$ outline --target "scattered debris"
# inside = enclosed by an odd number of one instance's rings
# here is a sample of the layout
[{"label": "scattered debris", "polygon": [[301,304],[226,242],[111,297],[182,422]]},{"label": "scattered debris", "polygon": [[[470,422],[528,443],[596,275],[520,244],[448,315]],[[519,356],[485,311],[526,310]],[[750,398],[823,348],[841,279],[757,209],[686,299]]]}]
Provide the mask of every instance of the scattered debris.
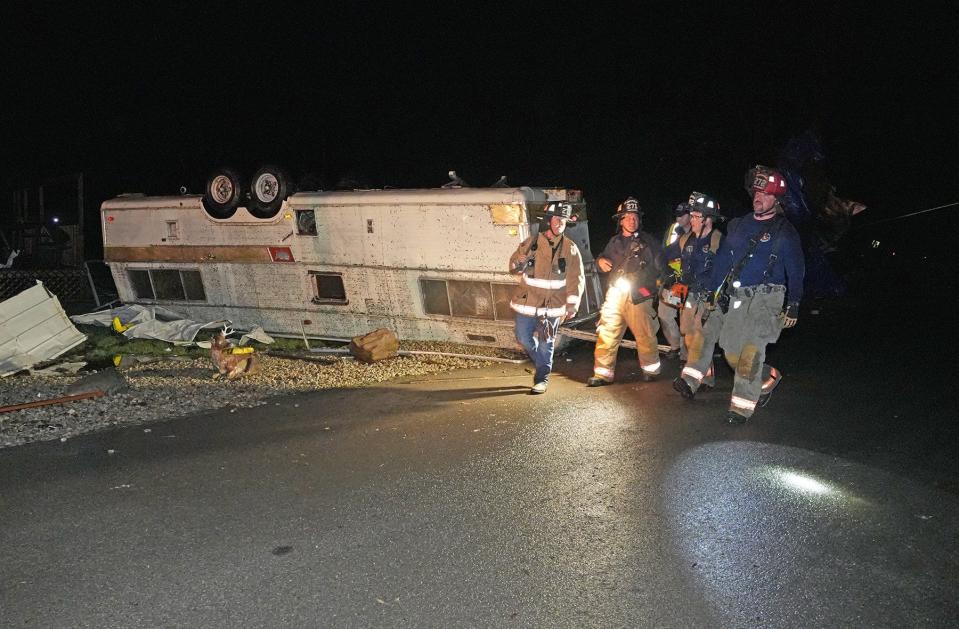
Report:
[{"label": "scattered debris", "polygon": [[75,374],[88,364],[84,361],[78,362],[66,362],[58,363],[42,369],[31,369],[29,370],[32,375],[44,376],[68,374]]},{"label": "scattered debris", "polygon": [[240,346],[244,346],[251,340],[253,340],[263,344],[271,344],[275,342],[273,338],[266,333],[261,326],[254,326],[251,331],[241,336],[239,343]]},{"label": "scattered debris", "polygon": [[114,369],[104,369],[98,372],[91,373],[80,378],[71,384],[66,390],[67,394],[80,394],[98,390],[104,394],[112,394],[128,389],[128,382]]},{"label": "scattered debris", "polygon": [[179,345],[192,345],[196,336],[202,329],[219,327],[229,323],[228,319],[200,323],[184,318],[180,314],[159,306],[148,307],[132,304],[109,310],[98,311],[69,317],[74,323],[110,327],[129,339],[151,339],[164,341]]},{"label": "scattered debris", "polygon": [[396,356],[399,348],[399,342],[396,336],[390,329],[380,328],[365,335],[353,338],[349,346],[349,352],[356,358],[366,363],[371,363]]},{"label": "scattered debris", "polygon": [[0,264],[0,268],[5,269],[12,268],[13,262],[20,254],[20,250],[12,250],[9,255],[5,263]]},{"label": "scattered debris", "polygon": [[103,391],[96,390],[75,395],[71,395],[48,399],[0,407],[0,413],[5,413],[45,406],[87,399],[106,395]]},{"label": "scattered debris", "polygon": [[[248,408],[281,403],[276,397],[328,389],[354,388],[402,378],[421,379],[431,374],[457,369],[467,369],[499,360],[514,361],[520,353],[499,348],[472,346],[436,341],[402,341],[399,357],[367,365],[347,355],[321,357],[291,346],[287,339],[278,339],[276,344],[289,348],[291,360],[274,356],[274,351],[258,353],[261,363],[260,373],[231,381],[224,379],[212,382],[210,357],[203,350],[174,348],[175,352],[190,352],[185,355],[144,362],[132,360],[118,373],[129,388],[106,396],[78,401],[68,405],[77,415],[66,414],[62,405],[43,406],[0,415],[0,449],[41,441],[57,440],[120,427],[138,426],[146,432],[152,423],[218,409],[235,408],[237,412],[229,416],[239,418]],[[2,403],[47,399],[68,394],[66,389],[81,378],[76,375],[39,376],[23,373],[2,380]],[[153,341],[127,340],[104,329],[100,334],[106,339],[113,339],[95,359],[109,364],[119,348],[117,342],[141,355]],[[156,434],[156,443],[169,447],[177,438],[177,434]],[[284,401],[282,407],[306,406],[301,399]],[[414,355],[402,355],[408,351],[418,352]],[[471,355],[477,358],[465,359],[462,355]],[[112,366],[102,371],[113,372]]]},{"label": "scattered debris", "polygon": [[85,341],[87,337],[72,325],[57,298],[38,281],[36,285],[0,303],[0,378],[58,357]]}]

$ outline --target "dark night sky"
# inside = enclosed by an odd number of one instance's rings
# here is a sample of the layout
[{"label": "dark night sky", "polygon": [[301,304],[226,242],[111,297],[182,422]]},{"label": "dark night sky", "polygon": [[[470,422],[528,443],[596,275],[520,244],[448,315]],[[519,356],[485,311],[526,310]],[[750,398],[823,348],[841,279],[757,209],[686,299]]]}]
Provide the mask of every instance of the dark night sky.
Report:
[{"label": "dark night sky", "polygon": [[878,12],[870,4],[815,9],[769,4],[706,10],[670,3],[632,4],[630,9],[588,8],[561,12],[530,7],[521,13],[440,3],[419,8],[355,8],[294,9],[277,4],[162,3],[162,8],[143,8],[134,3],[105,3],[90,10],[32,2],[4,10],[3,155],[4,188],[28,178],[80,170],[96,174],[109,196],[127,190],[174,192],[183,183],[198,192],[211,168],[229,162],[249,172],[263,162],[280,162],[296,175],[314,171],[327,187],[346,171],[361,174],[373,185],[437,186],[451,168],[473,184],[488,185],[503,173],[516,185],[564,185],[582,188],[595,213],[605,214],[628,193],[638,197],[656,223],[692,189],[715,193],[727,208],[746,203],[741,185],[744,169],[756,162],[772,162],[784,141],[817,120],[823,130],[830,172],[842,196],[865,200],[876,218],[957,200],[956,17],[948,12]]}]

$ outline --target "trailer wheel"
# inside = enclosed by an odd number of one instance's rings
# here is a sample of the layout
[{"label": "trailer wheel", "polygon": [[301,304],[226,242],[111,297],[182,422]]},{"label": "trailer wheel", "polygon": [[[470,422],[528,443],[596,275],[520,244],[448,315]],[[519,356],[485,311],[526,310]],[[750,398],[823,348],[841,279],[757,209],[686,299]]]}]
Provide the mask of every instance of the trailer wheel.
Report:
[{"label": "trailer wheel", "polygon": [[213,172],[207,181],[203,198],[204,208],[211,217],[223,219],[233,216],[242,198],[242,188],[241,179],[236,172],[228,168],[220,168]]},{"label": "trailer wheel", "polygon": [[274,166],[262,166],[253,176],[251,180],[250,201],[248,210],[255,217],[265,219],[274,217],[278,212],[283,202],[293,191],[292,181],[285,171]]}]

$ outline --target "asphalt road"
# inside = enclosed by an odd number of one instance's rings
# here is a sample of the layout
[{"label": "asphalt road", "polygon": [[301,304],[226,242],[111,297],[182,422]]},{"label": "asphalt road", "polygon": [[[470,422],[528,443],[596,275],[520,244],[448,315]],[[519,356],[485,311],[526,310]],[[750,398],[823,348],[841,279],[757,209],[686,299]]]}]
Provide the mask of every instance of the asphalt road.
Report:
[{"label": "asphalt road", "polygon": [[803,317],[795,330],[788,331],[768,359],[786,374],[771,403],[742,428],[723,424],[732,375],[722,370],[718,389],[685,403],[669,387],[679,366],[669,363],[662,381],[640,383],[633,352],[621,352],[623,383],[594,390],[583,387],[592,363],[588,346],[561,359],[548,394],[528,397],[529,374],[513,365],[450,373],[427,380],[285,398],[261,409],[218,412],[155,425],[0,451],[0,627],[546,626],[679,627],[699,626],[878,627],[954,626],[959,615],[959,477],[954,460],[959,438],[951,407],[952,372],[928,367],[928,354],[902,348],[934,347],[941,331],[932,325],[906,329],[850,306]]}]

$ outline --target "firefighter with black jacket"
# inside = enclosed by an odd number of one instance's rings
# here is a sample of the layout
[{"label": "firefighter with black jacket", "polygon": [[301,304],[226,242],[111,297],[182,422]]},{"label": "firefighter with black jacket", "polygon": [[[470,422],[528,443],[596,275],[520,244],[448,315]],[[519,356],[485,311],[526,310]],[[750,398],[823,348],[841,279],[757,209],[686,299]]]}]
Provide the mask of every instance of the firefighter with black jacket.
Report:
[{"label": "firefighter with black jacket", "polygon": [[652,381],[661,371],[656,334],[659,326],[654,303],[665,264],[663,250],[658,238],[641,231],[642,210],[636,199],[630,196],[620,205],[614,218],[618,223],[619,233],[613,237],[597,259],[597,265],[602,272],[609,273],[607,291],[597,330],[598,336],[594,354],[594,375],[588,379],[587,386],[600,386],[614,382],[618,348],[627,326],[635,337],[643,381]]},{"label": "firefighter with black jacket", "polygon": [[758,165],[747,172],[746,187],[753,197],[753,214],[732,220],[716,258],[710,286],[716,307],[710,319],[718,316],[721,320],[719,343],[724,351],[726,360],[736,373],[727,418],[728,423],[739,424],[746,422],[758,407],[765,406],[773,389],[780,383],[781,375],[774,367],[764,364],[767,345],[777,341],[782,329],[796,325],[803,286],[805,263],[798,233],[784,215],[779,199],[786,191],[786,185],[779,171]]},{"label": "firefighter with black jacket", "polygon": [[543,221],[538,232],[523,241],[512,255],[509,262],[510,272],[522,277],[509,305],[515,314],[515,333],[517,341],[523,346],[535,366],[535,370],[531,394],[542,394],[546,392],[552,367],[555,337],[559,323],[576,315],[585,286],[585,277],[581,254],[575,243],[564,235],[567,221],[573,220],[571,204],[565,202],[550,202],[546,207]]}]

